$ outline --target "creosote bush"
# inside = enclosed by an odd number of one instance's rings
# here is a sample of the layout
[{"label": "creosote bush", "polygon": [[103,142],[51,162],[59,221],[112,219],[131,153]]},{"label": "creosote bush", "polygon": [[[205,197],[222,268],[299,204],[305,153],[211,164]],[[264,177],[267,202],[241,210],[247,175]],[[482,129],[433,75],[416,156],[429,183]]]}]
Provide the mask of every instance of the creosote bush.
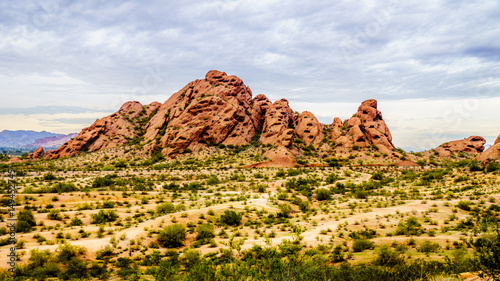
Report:
[{"label": "creosote bush", "polygon": [[186,236],[186,229],[184,225],[180,224],[175,224],[167,226],[165,228],[158,233],[157,238],[158,242],[164,247],[169,248],[175,248],[183,246]]},{"label": "creosote bush", "polygon": [[225,209],[224,214],[223,213],[220,217],[221,222],[227,225],[232,226],[236,226],[240,224],[242,219],[242,215],[234,211],[230,210],[226,210]]},{"label": "creosote bush", "polygon": [[200,224],[196,229],[197,233],[196,240],[200,240],[214,238],[215,236],[215,231],[213,225],[209,224]]}]

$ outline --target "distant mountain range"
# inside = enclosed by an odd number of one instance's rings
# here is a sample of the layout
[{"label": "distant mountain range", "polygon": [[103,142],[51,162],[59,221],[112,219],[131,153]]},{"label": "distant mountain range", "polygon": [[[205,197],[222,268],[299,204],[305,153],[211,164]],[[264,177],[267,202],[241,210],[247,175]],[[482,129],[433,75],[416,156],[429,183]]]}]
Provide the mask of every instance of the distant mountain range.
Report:
[{"label": "distant mountain range", "polygon": [[36,148],[41,146],[45,148],[57,148],[78,134],[68,134],[68,135],[53,133],[44,131],[40,132],[33,131],[29,130],[19,130],[15,131],[5,130],[0,133],[0,147],[9,148]]}]

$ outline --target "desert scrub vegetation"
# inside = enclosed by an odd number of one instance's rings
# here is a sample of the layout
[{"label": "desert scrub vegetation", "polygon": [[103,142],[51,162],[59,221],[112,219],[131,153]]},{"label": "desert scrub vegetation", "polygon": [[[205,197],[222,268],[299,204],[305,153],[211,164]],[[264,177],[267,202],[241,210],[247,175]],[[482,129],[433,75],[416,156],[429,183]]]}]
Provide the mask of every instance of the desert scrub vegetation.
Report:
[{"label": "desert scrub vegetation", "polygon": [[157,238],[158,242],[162,245],[167,248],[175,248],[180,247],[184,245],[184,241],[186,237],[186,229],[184,225],[180,224],[175,224],[167,226],[165,228],[158,233]]},{"label": "desert scrub vegetation", "polygon": [[[248,249],[242,251],[240,240],[231,238],[226,246],[218,252],[203,255],[199,250],[187,249],[181,252],[172,248],[163,253],[155,249],[141,258],[117,257],[111,247],[102,248],[98,256],[114,262],[100,262],[85,260],[87,249],[63,243],[53,254],[47,250],[32,250],[26,263],[16,268],[15,276],[16,280],[31,278],[35,279],[58,278],[65,280],[75,279],[108,278],[114,274],[121,278],[132,280],[139,280],[145,278],[152,278],[156,280],[231,280],[238,278],[257,280],[431,280],[438,276],[455,276],[464,271],[473,271],[483,267],[483,273],[493,277],[498,275],[498,268],[493,268],[494,264],[488,264],[490,251],[483,256],[464,257],[458,254],[452,258],[441,261],[434,260],[414,259],[409,260],[404,254],[386,245],[379,247],[370,261],[354,264],[346,263],[342,251],[342,245],[332,249],[323,245],[307,249],[302,241],[299,231],[289,240],[284,240],[276,246],[267,245],[263,246],[255,245]],[[484,248],[487,242],[477,239],[474,243],[480,248]],[[3,271],[0,276],[3,280],[12,277],[9,272]]]},{"label": "desert scrub vegetation", "polygon": [[[495,165],[483,165],[462,157],[445,160],[436,157],[420,156],[422,165],[417,167],[367,166],[361,149],[342,154],[321,153],[319,149],[296,143],[305,154],[298,158],[305,164],[292,168],[243,168],[248,164],[263,160],[267,147],[230,147],[210,146],[202,154],[186,153],[171,159],[154,159],[130,148],[83,154],[72,158],[14,164],[25,174],[18,177],[19,194],[16,200],[22,233],[18,279],[85,279],[100,278],[142,280],[234,280],[368,280],[431,280],[435,278],[456,277],[464,271],[495,275],[495,229],[500,215],[498,169]],[[7,220],[7,184],[5,176],[0,182],[2,219]],[[64,261],[58,258],[59,245],[84,245],[85,251],[74,250]],[[9,230],[0,228],[0,248],[7,250]],[[13,279],[9,272],[1,272],[5,281]]]}]

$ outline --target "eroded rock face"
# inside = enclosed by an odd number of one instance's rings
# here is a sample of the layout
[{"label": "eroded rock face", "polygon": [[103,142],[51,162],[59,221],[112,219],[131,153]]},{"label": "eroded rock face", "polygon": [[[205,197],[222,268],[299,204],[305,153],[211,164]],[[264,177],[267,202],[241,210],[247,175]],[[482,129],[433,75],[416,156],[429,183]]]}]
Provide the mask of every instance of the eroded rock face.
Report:
[{"label": "eroded rock face", "polygon": [[500,135],[496,140],[493,146],[490,147],[475,158],[479,161],[481,161],[485,164],[486,164],[492,161],[499,161],[500,159]]},{"label": "eroded rock face", "polygon": [[438,156],[443,157],[450,157],[453,153],[460,152],[467,153],[473,155],[479,154],[479,153],[483,152],[486,141],[483,137],[477,136],[472,136],[466,139],[453,141],[445,143],[434,149],[434,150],[438,152]]},{"label": "eroded rock face", "polygon": [[305,111],[298,117],[296,122],[295,129],[295,134],[307,145],[311,144],[316,147],[320,145],[325,135],[322,132],[322,127],[323,127],[312,113]]},{"label": "eroded rock face", "polygon": [[254,127],[256,131],[262,132],[263,127],[266,114],[267,110],[272,104],[268,98],[265,95],[259,94],[252,100],[251,117]]},{"label": "eroded rock face", "polygon": [[392,136],[390,132],[388,127],[382,117],[382,113],[377,109],[377,101],[372,99],[370,100],[364,101],[358,109],[357,115],[361,120],[361,127],[366,135],[368,141],[378,146],[381,151],[384,152],[392,151],[394,149],[394,145],[392,143]]},{"label": "eroded rock face", "polygon": [[155,113],[157,108],[159,107],[159,103],[155,103],[145,106],[136,101],[134,102],[128,102],[123,105],[118,112],[103,118],[94,122],[91,126],[84,129],[74,138],[53,151],[48,152],[46,157],[50,159],[73,156],[85,151],[96,151],[102,149],[113,148],[124,144],[132,139],[141,137],[144,124],[144,119],[148,119],[150,115]]},{"label": "eroded rock face", "polygon": [[282,99],[268,106],[264,119],[263,130],[260,138],[260,142],[265,145],[269,144],[286,147],[291,145],[293,140],[293,135],[294,131],[291,127],[292,121],[293,123],[294,114],[288,103],[287,99]]},{"label": "eroded rock face", "polygon": [[298,149],[292,146],[294,138],[301,139],[304,144],[327,150],[336,145],[349,149],[355,145],[361,148],[374,144],[378,146],[381,152],[389,152],[393,150],[392,137],[374,100],[369,100],[362,103],[354,117],[343,122],[336,117],[331,125],[322,125],[312,113],[304,112],[300,115],[292,111],[287,100],[282,99],[272,103],[265,95],[258,95],[252,99],[252,92],[241,79],[213,69],[207,73],[204,79],[195,80],[174,94],[163,104],[156,102],[144,106],[137,102],[127,102],[116,113],[98,120],[91,126],[82,130],[74,139],[67,142],[56,150],[46,154],[49,159],[75,155],[85,151],[93,151],[121,146],[127,144],[142,144],[150,154],[160,151],[164,155],[173,155],[189,150],[195,151],[214,144],[234,145],[263,144],[277,147],[274,154],[268,154],[269,158],[275,158],[287,165],[295,165],[295,157],[291,152]]},{"label": "eroded rock face", "polygon": [[345,148],[357,147],[362,148],[372,145],[376,145],[381,153],[390,153],[394,150],[394,146],[392,143],[392,136],[385,122],[382,117],[382,113],[377,108],[377,101],[372,99],[365,101],[360,105],[356,114],[352,117],[342,122],[339,118],[335,118],[331,125],[327,125],[326,129],[328,133],[327,138],[334,141],[336,145]]},{"label": "eroded rock face", "polygon": [[252,94],[250,89],[243,84],[242,80],[235,76],[228,76],[225,72],[209,71],[204,80],[195,80],[176,93],[160,107],[156,116],[152,118],[145,134],[146,138],[156,142],[163,150],[163,154],[168,155],[187,149],[198,149],[203,144],[207,144],[244,145],[248,144],[255,133],[255,126],[249,109],[252,102]]},{"label": "eroded rock face", "polygon": [[45,155],[44,149],[43,147],[39,147],[32,153],[30,153],[27,157],[28,159],[32,159],[33,160],[43,158]]}]

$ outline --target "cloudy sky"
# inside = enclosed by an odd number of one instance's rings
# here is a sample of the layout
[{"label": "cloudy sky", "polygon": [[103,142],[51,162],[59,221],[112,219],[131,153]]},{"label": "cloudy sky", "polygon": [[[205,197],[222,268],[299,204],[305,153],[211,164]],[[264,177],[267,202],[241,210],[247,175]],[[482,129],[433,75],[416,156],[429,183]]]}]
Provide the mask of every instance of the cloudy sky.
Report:
[{"label": "cloudy sky", "polygon": [[363,100],[375,97],[393,135],[396,146],[417,151],[436,146],[445,141],[481,134],[491,144],[500,133],[500,1],[438,1],[434,0],[412,1],[338,0],[288,1],[284,0],[154,1],[93,0],[85,1],[57,0],[0,1],[0,131],[25,129],[63,133],[78,132],[99,118],[114,112],[127,100],[137,100],[145,104],[154,101],[162,102],[193,79],[202,78],[208,70],[217,69],[239,77],[257,94],[265,94],[273,101],[286,97],[295,111],[312,111],[322,123],[331,123],[335,115],[344,119],[352,115]]}]

